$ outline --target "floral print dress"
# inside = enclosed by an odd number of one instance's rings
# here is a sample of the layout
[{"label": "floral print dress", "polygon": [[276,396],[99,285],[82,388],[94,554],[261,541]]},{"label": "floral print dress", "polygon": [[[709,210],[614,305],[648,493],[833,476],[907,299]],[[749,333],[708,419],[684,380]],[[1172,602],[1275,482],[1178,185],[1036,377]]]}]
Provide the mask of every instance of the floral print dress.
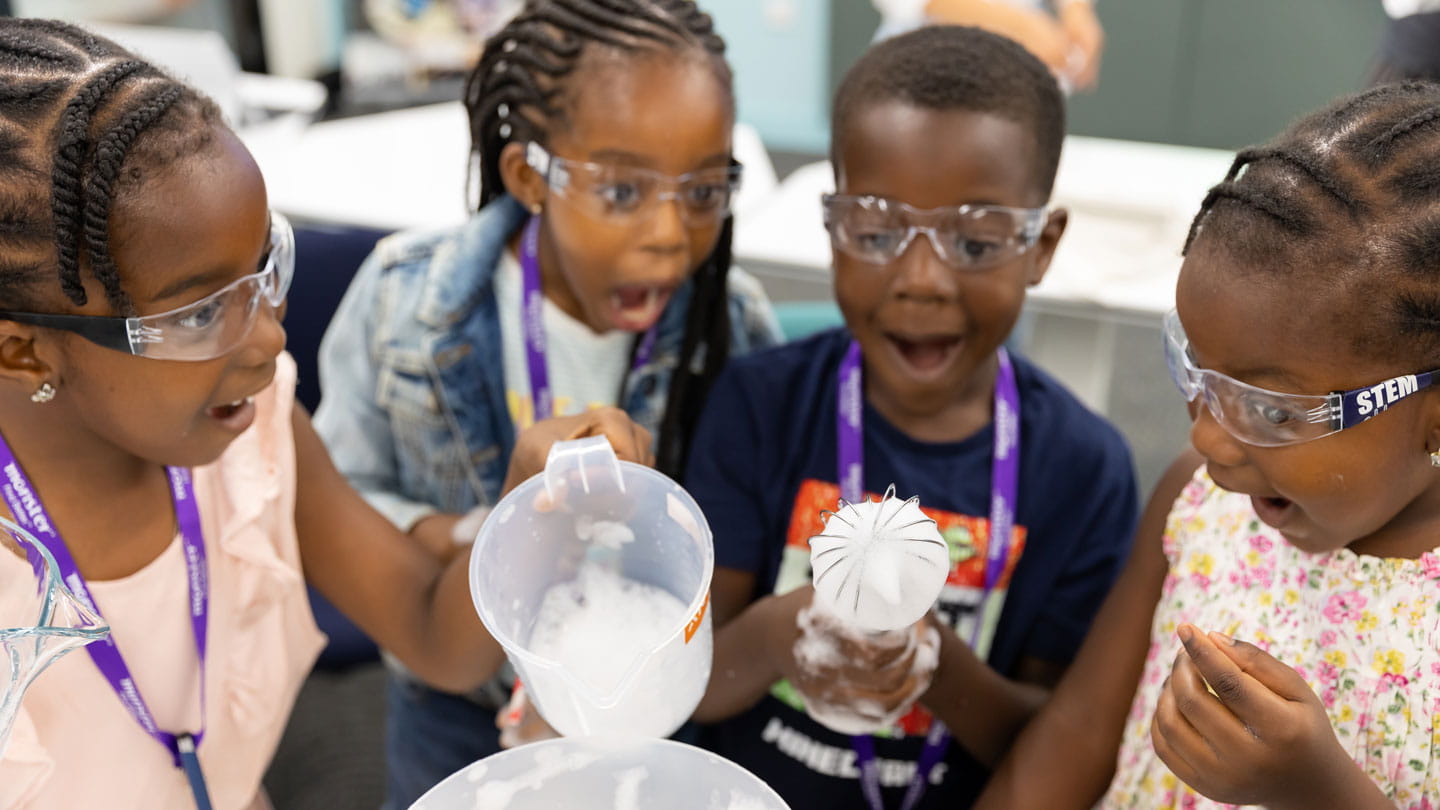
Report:
[{"label": "floral print dress", "polygon": [[1099,808],[1231,808],[1198,795],[1177,779],[1155,754],[1150,739],[1151,718],[1163,683],[1181,646],[1174,631],[1185,622],[1251,642],[1297,670],[1321,698],[1342,745],[1397,805],[1406,810],[1440,810],[1440,732],[1434,725],[1440,710],[1440,652],[1436,649],[1440,607],[1440,557],[1428,552],[1417,559],[1383,559],[1343,550],[1315,555],[1296,549],[1256,517],[1248,497],[1220,490],[1201,468],[1172,507],[1163,538],[1169,569],[1152,624],[1151,643],[1140,684],[1129,714],[1114,779]]}]

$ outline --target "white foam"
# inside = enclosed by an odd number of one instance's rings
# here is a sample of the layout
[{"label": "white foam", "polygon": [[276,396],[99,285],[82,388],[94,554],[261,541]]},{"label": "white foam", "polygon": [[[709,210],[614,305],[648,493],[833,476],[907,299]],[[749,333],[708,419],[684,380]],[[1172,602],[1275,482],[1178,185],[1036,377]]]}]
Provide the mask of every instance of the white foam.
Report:
[{"label": "white foam", "polygon": [[548,749],[536,749],[533,768],[518,778],[509,780],[495,779],[481,783],[475,794],[475,810],[506,810],[513,807],[515,798],[519,793],[529,790],[542,790],[553,777],[582,770],[600,760],[600,755],[580,752],[566,753]]},{"label": "white foam", "polygon": [[877,701],[858,699],[843,703],[832,703],[810,694],[803,694],[806,712],[818,722],[836,732],[853,735],[874,733],[894,726],[929,686],[938,662],[940,637],[935,628],[909,626],[901,630],[868,633],[846,625],[843,619],[834,616],[824,604],[815,602],[797,612],[797,625],[800,631],[793,649],[796,662],[803,672],[834,679],[836,671],[850,662],[845,648],[861,646],[875,651],[898,650],[891,659],[896,661],[912,655],[909,675],[915,680],[912,688],[889,712]]},{"label": "white foam", "polygon": [[733,788],[729,792],[728,797],[717,795],[713,796],[708,810],[772,810],[774,803]]},{"label": "white foam", "polygon": [[644,766],[637,766],[615,774],[618,784],[615,795],[614,810],[642,810],[640,786],[649,776],[648,768]]},{"label": "white foam", "polygon": [[815,598],[848,623],[867,631],[880,632],[900,629],[918,622],[934,604],[947,578],[950,565],[948,546],[933,520],[924,515],[915,497],[903,502],[893,496],[892,486],[882,500],[843,505],[838,512],[827,515],[823,532],[810,540]]},{"label": "white foam", "polygon": [[544,596],[528,648],[535,654],[560,663],[567,671],[604,695],[617,689],[636,660],[659,647],[686,617],[687,605],[663,589],[623,577],[606,568],[589,562],[582,564],[574,580],[551,587]]}]

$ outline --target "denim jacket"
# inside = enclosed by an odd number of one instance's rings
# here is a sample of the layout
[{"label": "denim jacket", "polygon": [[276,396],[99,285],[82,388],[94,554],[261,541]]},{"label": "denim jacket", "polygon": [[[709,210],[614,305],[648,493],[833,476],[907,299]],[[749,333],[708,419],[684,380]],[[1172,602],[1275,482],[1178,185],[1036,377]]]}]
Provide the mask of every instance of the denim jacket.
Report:
[{"label": "denim jacket", "polygon": [[[313,421],[339,469],[372,505],[403,530],[435,511],[459,513],[497,501],[515,439],[504,388],[500,325],[493,280],[502,250],[528,213],[507,195],[492,202],[459,227],[401,233],[384,239],[358,271],[323,338],[318,365],[324,397]],[[692,287],[686,283],[678,291],[661,317],[651,360],[628,373],[622,406],[638,423],[656,433],[664,408],[670,375],[677,365]],[[780,342],[780,331],[767,298],[754,278],[732,267],[728,288],[732,356]]]}]

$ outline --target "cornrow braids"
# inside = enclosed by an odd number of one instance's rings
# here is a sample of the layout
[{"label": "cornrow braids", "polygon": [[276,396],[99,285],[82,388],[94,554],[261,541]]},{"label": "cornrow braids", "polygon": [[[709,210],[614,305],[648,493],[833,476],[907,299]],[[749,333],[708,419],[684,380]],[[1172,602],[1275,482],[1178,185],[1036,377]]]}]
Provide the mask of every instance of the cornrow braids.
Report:
[{"label": "cornrow braids", "polygon": [[114,198],[114,187],[126,155],[137,138],[179,99],[183,91],[179,85],[172,84],[162,87],[124,114],[121,120],[95,145],[92,170],[85,186],[84,232],[92,273],[102,282],[107,298],[117,311],[128,312],[133,308],[130,298],[121,288],[117,269],[109,252],[108,237],[109,220]]},{"label": "cornrow braids", "polygon": [[86,267],[102,283],[108,302],[122,314],[134,314],[110,252],[109,231],[116,195],[151,169],[163,169],[171,158],[187,155],[209,143],[221,117],[215,104],[112,42],[64,22],[4,17],[0,22],[0,308],[32,309],[45,283],[56,283],[71,303],[84,306],[87,297],[81,274]]},{"label": "cornrow braids", "polygon": [[27,18],[20,21],[29,37],[39,33],[59,39],[81,50],[91,57],[100,58],[117,56],[125,53],[123,48],[108,40],[96,36],[83,28],[58,20]]},{"label": "cornrow braids", "polygon": [[82,62],[76,55],[43,42],[34,41],[29,34],[11,31],[0,35],[0,57],[7,61],[30,65],[49,64],[64,68],[79,66]]},{"label": "cornrow braids", "polygon": [[729,317],[728,279],[733,238],[733,218],[726,217],[714,251],[693,275],[694,290],[688,312],[679,361],[670,385],[656,449],[656,469],[678,480],[684,474],[690,442],[706,397],[716,378],[728,360],[732,324]]},{"label": "cornrow braids", "polygon": [[480,61],[468,76],[464,96],[471,127],[471,162],[480,168],[478,209],[505,192],[499,169],[499,153],[509,141],[545,143],[548,130],[565,124],[565,79],[571,75],[587,47],[604,47],[625,55],[655,49],[678,51],[695,48],[710,56],[725,87],[730,87],[731,76],[724,58],[724,42],[714,31],[712,19],[689,0],[529,0],[518,15],[486,42]]},{"label": "cornrow braids", "polygon": [[[82,182],[81,163],[90,144],[90,123],[96,108],[122,79],[148,66],[139,61],[130,60],[114,63],[103,69],[72,97],[61,115],[57,130],[53,175],[52,212],[58,233],[74,235],[80,228],[82,213]],[[84,305],[88,300],[80,277],[79,258],[79,245],[75,239],[57,239],[60,281],[68,297],[77,305]]]},{"label": "cornrow braids", "polygon": [[1340,100],[1299,121],[1266,145],[1240,151],[1226,178],[1209,191],[1192,223],[1183,252],[1189,256],[1199,247],[1222,250],[1246,272],[1290,274],[1306,287],[1339,290],[1369,313],[1349,320],[1357,326],[1351,342],[1358,353],[1392,358],[1400,345],[1407,361],[1427,366],[1440,363],[1440,168],[1440,83],[1409,82],[1378,87]]},{"label": "cornrow braids", "polygon": [[[582,58],[593,49],[605,49],[625,57],[650,52],[697,53],[708,58],[725,88],[731,88],[731,72],[724,58],[725,46],[710,17],[691,0],[528,0],[517,16],[487,41],[479,61],[467,79],[464,98],[470,122],[472,183],[476,168],[479,175],[478,209],[484,207],[506,192],[498,165],[501,151],[510,142],[547,144],[548,134],[568,124],[569,104],[577,92],[570,82]],[[657,444],[657,468],[677,478],[683,469],[686,449],[705,394],[728,357],[730,331],[727,287],[733,227],[727,218],[714,249],[692,275],[693,288],[679,362],[671,382]]]}]

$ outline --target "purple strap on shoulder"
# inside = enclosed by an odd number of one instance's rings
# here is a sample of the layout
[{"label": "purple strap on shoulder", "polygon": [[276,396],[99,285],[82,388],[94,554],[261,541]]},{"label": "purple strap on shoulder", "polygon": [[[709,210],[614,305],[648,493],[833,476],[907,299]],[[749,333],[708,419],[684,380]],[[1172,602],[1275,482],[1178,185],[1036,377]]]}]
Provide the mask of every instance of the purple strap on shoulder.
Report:
[{"label": "purple strap on shoulder", "polygon": [[[1013,365],[1004,347],[997,350],[998,368],[994,395],[991,497],[985,575],[972,641],[978,655],[985,656],[979,649],[987,603],[1003,575],[1008,562],[1017,499],[1020,444],[1020,401]],[[842,500],[857,504],[863,497],[863,408],[862,355],[858,341],[852,341],[841,364],[837,389],[837,471]],[[926,791],[930,774],[946,753],[951,737],[943,722],[934,717],[900,810],[913,810]],[[862,793],[872,810],[884,810],[872,737],[865,735],[852,736]]]},{"label": "purple strap on shoulder", "polygon": [[[538,256],[539,216],[532,216],[527,222],[522,233],[519,255],[522,273],[522,296],[521,321],[535,422],[553,416],[553,396],[548,377],[546,337],[543,322],[543,296]],[[640,368],[650,361],[656,341],[659,324],[653,326],[639,337],[632,363],[632,371]]]},{"label": "purple strap on shoulder", "polygon": [[[200,689],[202,728],[193,734],[177,734],[160,729],[142,696],[112,634],[86,646],[87,652],[126,708],[142,729],[170,752],[177,768],[184,768],[196,797],[197,807],[209,808],[194,749],[204,737],[203,722],[205,707],[205,670],[208,636],[208,562],[202,526],[189,469],[168,466],[166,470],[179,530],[187,575],[188,605],[200,669]],[[98,615],[102,615],[66,544],[57,531],[35,488],[24,472],[8,443],[0,435],[0,493],[18,524],[36,537],[55,559],[59,573],[72,592]]]}]

